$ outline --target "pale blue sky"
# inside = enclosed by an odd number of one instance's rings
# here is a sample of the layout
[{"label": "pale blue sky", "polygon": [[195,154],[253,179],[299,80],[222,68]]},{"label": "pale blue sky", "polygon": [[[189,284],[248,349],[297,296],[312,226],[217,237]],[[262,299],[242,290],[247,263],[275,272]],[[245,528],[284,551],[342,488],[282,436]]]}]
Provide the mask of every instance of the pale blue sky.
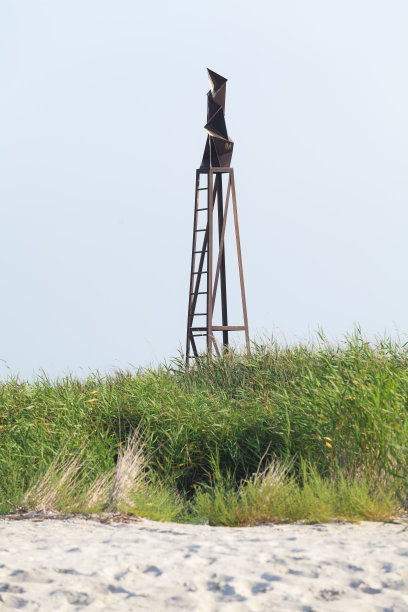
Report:
[{"label": "pale blue sky", "polygon": [[[0,185],[1,243],[0,360],[0,376],[12,372],[28,378],[42,367],[52,377],[71,371],[84,376],[88,370],[151,364],[176,355],[180,342],[184,347],[190,258],[195,168],[199,166],[205,141],[207,66],[227,77],[226,123],[235,145],[234,161],[251,336],[272,332],[289,340],[308,337],[321,325],[332,339],[340,337],[358,321],[367,334],[408,333],[408,78],[408,3],[404,0],[307,0],[138,2],[134,0],[3,0],[0,5]],[[239,294],[233,286],[230,293],[231,323],[239,322]]]}]

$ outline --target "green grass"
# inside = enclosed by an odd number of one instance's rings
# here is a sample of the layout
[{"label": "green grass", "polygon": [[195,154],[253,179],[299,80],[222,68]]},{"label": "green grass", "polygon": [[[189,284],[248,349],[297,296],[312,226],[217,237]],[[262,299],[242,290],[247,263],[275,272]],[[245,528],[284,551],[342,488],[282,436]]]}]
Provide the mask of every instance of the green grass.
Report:
[{"label": "green grass", "polygon": [[[5,512],[21,504],[28,490],[48,472],[49,478],[60,478],[63,467],[82,455],[86,444],[86,463],[80,462],[72,487],[53,502],[60,508],[69,508],[71,498],[89,500],[88,490],[105,474],[108,491],[125,443],[133,431],[138,430],[145,458],[143,486],[130,491],[127,501],[99,500],[98,512],[114,505],[157,519],[185,520],[234,525],[283,520],[382,519],[398,512],[407,502],[408,478],[408,346],[384,338],[368,344],[358,331],[334,346],[320,336],[317,343],[283,347],[275,343],[252,345],[251,355],[233,353],[186,371],[182,359],[159,368],[104,376],[95,374],[82,381],[72,377],[51,381],[44,376],[30,383],[11,378],[0,385],[0,512]],[[274,493],[259,477],[270,465],[285,473]],[[60,452],[60,465],[55,461]]]},{"label": "green grass", "polygon": [[253,476],[236,490],[224,477],[212,486],[200,488],[184,515],[194,522],[207,522],[212,525],[243,526],[274,522],[278,523],[300,521],[307,523],[322,522],[329,522],[335,519],[352,521],[369,520],[385,520],[398,514],[401,507],[394,492],[377,487],[373,488],[366,479],[346,478],[339,472],[336,477],[330,481],[324,479],[313,469],[305,474],[300,484],[293,476],[288,475],[285,467],[278,463],[272,463],[262,474]]}]

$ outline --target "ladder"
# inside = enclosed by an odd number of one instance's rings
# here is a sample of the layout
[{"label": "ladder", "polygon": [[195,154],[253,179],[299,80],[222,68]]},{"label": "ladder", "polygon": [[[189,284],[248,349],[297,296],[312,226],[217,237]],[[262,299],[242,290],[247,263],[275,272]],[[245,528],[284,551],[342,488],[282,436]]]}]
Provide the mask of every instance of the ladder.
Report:
[{"label": "ladder", "polygon": [[[197,337],[208,337],[208,282],[209,278],[208,255],[209,215],[209,175],[206,187],[200,187],[200,181],[201,173],[197,170],[196,175],[195,202],[193,228],[193,235],[191,265],[190,284],[187,332],[187,350],[186,354],[187,358],[193,358],[197,359],[199,356],[195,339]],[[205,295],[205,312],[196,312],[197,301],[199,295]],[[206,192],[206,206],[200,206],[200,191]],[[200,321],[203,323],[202,317],[205,317],[204,324],[198,325]],[[193,350],[191,355],[190,347]],[[199,227],[201,223],[204,227]],[[201,319],[196,320],[199,316]]]}]

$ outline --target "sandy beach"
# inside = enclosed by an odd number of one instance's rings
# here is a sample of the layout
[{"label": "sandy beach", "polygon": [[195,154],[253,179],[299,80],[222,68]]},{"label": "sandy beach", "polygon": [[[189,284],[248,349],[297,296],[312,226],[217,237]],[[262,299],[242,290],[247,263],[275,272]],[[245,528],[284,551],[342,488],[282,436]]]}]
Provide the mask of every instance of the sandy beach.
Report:
[{"label": "sandy beach", "polygon": [[312,525],[275,525],[250,528],[229,528],[161,523],[145,520],[131,524],[103,524],[75,519],[62,520],[0,520],[0,607],[30,610],[148,610],[179,609],[204,611],[235,610],[369,611],[373,610],[404,611],[408,610],[408,528],[402,524],[383,524],[379,523]]}]

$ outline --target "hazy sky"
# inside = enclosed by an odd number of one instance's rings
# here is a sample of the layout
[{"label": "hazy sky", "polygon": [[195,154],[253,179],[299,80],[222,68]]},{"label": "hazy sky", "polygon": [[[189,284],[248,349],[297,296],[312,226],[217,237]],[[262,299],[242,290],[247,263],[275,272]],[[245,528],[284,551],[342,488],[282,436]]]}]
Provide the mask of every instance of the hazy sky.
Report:
[{"label": "hazy sky", "polygon": [[[235,146],[233,155],[251,336],[274,333],[285,339],[307,338],[321,325],[331,338],[339,338],[359,322],[367,334],[408,333],[408,35],[408,3],[404,0],[264,0],[173,1],[99,0],[2,0],[0,7],[0,209],[1,213],[0,376],[12,373],[28,377],[42,368],[52,377],[71,371],[84,376],[89,370],[150,364],[174,356],[185,342],[195,171],[200,163],[205,141],[207,66],[227,77],[226,124]],[[230,323],[240,325],[239,294],[232,285]]]}]

